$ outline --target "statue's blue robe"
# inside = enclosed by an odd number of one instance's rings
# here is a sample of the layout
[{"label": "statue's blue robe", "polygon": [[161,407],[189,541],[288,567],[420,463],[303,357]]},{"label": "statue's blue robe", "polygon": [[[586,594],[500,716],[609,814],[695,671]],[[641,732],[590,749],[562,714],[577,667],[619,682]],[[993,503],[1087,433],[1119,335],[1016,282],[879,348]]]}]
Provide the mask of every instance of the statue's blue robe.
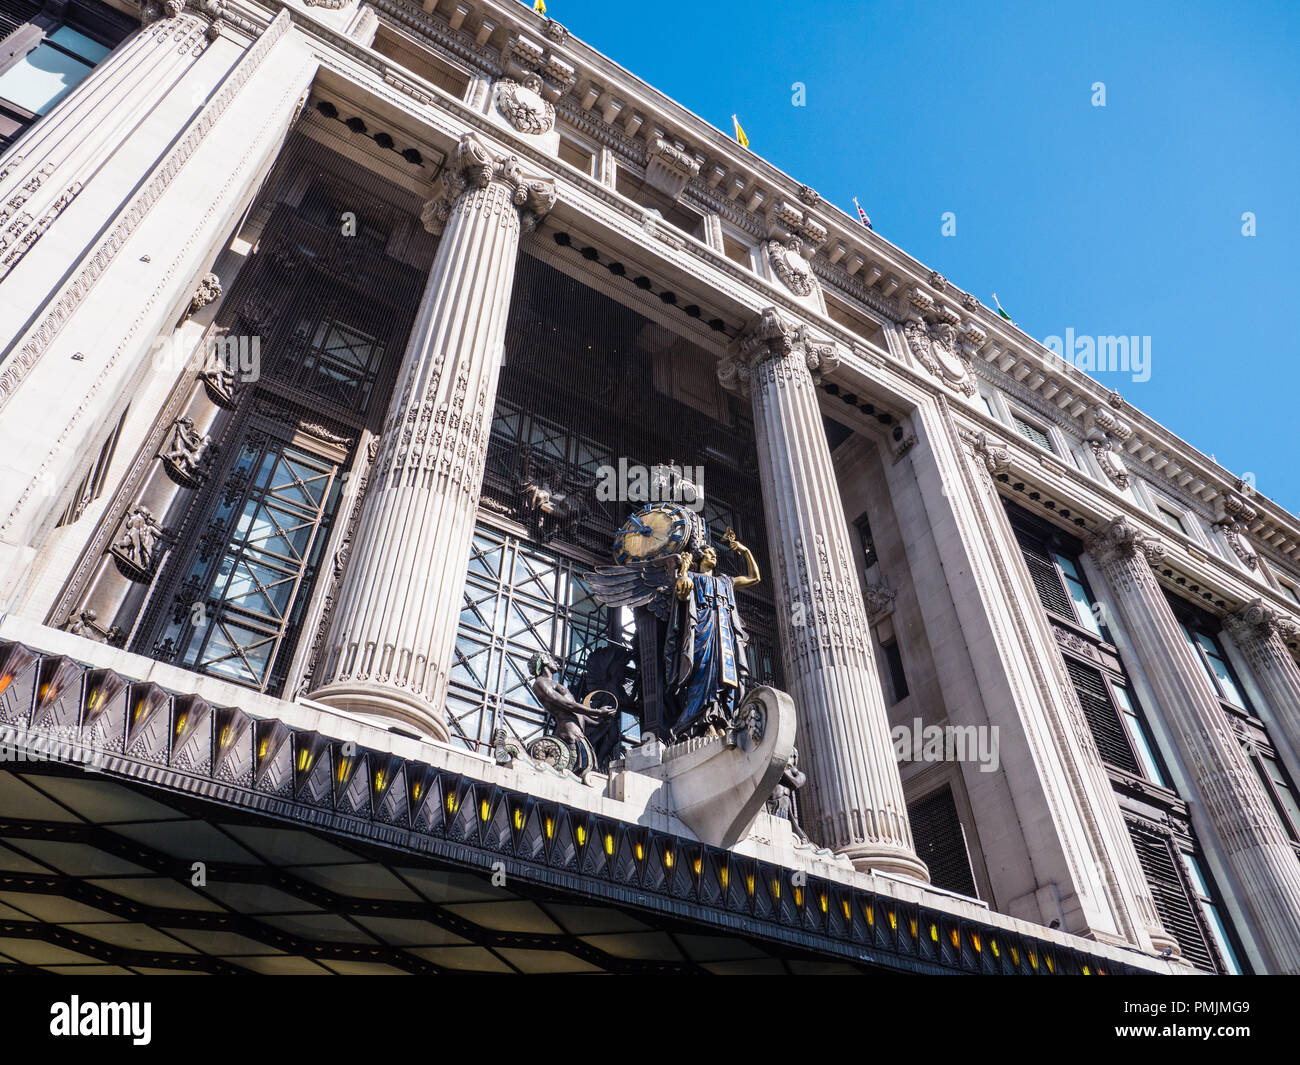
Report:
[{"label": "statue's blue robe", "polygon": [[728,575],[692,574],[692,594],[687,600],[677,602],[665,647],[666,663],[670,694],[679,712],[672,727],[680,735],[713,703],[728,716],[735,710],[740,690],[739,668],[747,641],[736,603],[733,578]]}]

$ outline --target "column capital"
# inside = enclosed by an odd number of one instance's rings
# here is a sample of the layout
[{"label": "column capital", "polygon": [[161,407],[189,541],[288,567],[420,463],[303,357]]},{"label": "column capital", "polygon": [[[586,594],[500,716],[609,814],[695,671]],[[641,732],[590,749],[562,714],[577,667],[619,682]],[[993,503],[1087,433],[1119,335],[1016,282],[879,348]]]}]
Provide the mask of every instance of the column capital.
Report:
[{"label": "column capital", "polygon": [[1265,603],[1262,598],[1256,597],[1239,610],[1224,617],[1224,625],[1235,639],[1248,639],[1267,640],[1275,631],[1284,641],[1296,639],[1300,634],[1300,622]]},{"label": "column capital", "polygon": [[204,36],[209,40],[215,40],[220,34],[220,24],[224,14],[224,0],[143,0],[140,6],[141,27],[147,27],[156,22],[169,20],[179,16],[186,10],[190,10],[206,17],[210,21]]},{"label": "column capital", "polygon": [[726,389],[744,395],[749,395],[751,374],[761,365],[770,361],[786,361],[788,366],[805,368],[815,383],[838,366],[841,358],[839,346],[834,341],[815,339],[807,325],[787,319],[773,306],[762,310],[734,342],[731,353],[718,364],[718,379]]},{"label": "column capital", "polygon": [[1156,565],[1166,557],[1167,549],[1162,541],[1137,529],[1126,516],[1120,515],[1113,518],[1099,530],[1086,538],[1086,549],[1100,565],[1117,560],[1128,560],[1141,556],[1149,564]]},{"label": "column capital", "polygon": [[511,201],[519,211],[525,230],[531,230],[553,206],[556,198],[556,186],[552,179],[525,176],[517,156],[510,154],[496,154],[472,132],[462,136],[442,175],[438,194],[426,202],[420,218],[427,231],[437,234],[442,231],[455,203],[465,193],[488,188],[493,183],[503,184],[509,190]]}]

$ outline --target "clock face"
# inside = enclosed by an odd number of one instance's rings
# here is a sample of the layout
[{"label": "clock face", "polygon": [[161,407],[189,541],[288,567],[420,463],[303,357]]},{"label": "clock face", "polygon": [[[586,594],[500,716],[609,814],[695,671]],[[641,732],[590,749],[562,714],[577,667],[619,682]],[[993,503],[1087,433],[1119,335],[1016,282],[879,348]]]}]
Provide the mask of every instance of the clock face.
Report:
[{"label": "clock face", "polygon": [[689,550],[695,550],[702,545],[705,532],[702,519],[690,510],[675,503],[659,503],[644,507],[634,513],[614,537],[614,559],[619,564],[656,558]]}]

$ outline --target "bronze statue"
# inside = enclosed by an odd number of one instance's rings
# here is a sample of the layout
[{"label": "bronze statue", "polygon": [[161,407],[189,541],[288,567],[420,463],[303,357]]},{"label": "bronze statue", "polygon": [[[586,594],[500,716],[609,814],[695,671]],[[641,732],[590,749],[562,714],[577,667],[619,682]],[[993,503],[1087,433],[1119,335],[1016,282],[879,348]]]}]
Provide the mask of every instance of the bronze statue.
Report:
[{"label": "bronze statue", "polygon": [[553,723],[553,734],[529,745],[528,752],[532,757],[560,768],[572,770],[584,784],[595,765],[595,757],[585,729],[609,721],[617,713],[618,705],[596,707],[591,705],[594,696],[602,693],[592,692],[581,701],[573,696],[565,685],[554,677],[560,667],[550,655],[539,652],[530,661],[530,670],[533,676],[531,688]]}]

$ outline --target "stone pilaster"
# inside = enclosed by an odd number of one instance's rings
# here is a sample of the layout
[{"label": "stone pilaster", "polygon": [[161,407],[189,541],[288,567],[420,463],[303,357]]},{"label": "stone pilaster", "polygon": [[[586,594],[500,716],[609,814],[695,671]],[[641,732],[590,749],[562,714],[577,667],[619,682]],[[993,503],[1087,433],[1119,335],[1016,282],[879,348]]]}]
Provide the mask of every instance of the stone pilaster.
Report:
[{"label": "stone pilaster", "polygon": [[926,867],[916,856],[863,601],[851,559],[852,551],[815,392],[814,374],[830,369],[836,360],[834,345],[814,343],[803,326],[794,327],[770,307],[740,340],[737,353],[718,368],[724,385],[752,395],[765,515],[776,571],[776,595],[787,677],[798,710],[800,739],[810,783],[804,791],[805,825],[814,840],[850,858],[857,868],[928,879]]},{"label": "stone pilaster", "polygon": [[1165,555],[1161,542],[1145,537],[1123,518],[1116,518],[1087,544],[1111,589],[1116,607],[1153,688],[1158,708],[1180,751],[1195,794],[1188,797],[1201,808],[1234,876],[1242,906],[1250,913],[1260,949],[1274,972],[1300,972],[1300,865],[1257,778],[1232,735],[1204,670],[1185,638],[1150,566]]},{"label": "stone pilaster", "polygon": [[145,114],[159,102],[207,46],[210,23],[196,14],[187,12],[149,24],[105,59],[76,91],[19,140],[0,168],[0,280],[7,277],[68,205],[78,196],[84,185]]},{"label": "stone pilaster", "polygon": [[483,469],[504,346],[505,329],[521,231],[532,228],[555,201],[554,183],[525,178],[514,156],[496,156],[472,134],[463,137],[445,175],[441,195],[426,204],[422,217],[427,229],[443,232],[385,424],[383,449],[367,495],[334,615],[326,660],[314,698],[339,707],[404,722],[438,738],[448,739],[445,703]]},{"label": "stone pilaster", "polygon": [[1300,630],[1300,624],[1256,598],[1239,611],[1224,618],[1224,626],[1245,657],[1271,711],[1271,717],[1295,756],[1300,759],[1300,669],[1288,650],[1285,641],[1295,639]]}]

